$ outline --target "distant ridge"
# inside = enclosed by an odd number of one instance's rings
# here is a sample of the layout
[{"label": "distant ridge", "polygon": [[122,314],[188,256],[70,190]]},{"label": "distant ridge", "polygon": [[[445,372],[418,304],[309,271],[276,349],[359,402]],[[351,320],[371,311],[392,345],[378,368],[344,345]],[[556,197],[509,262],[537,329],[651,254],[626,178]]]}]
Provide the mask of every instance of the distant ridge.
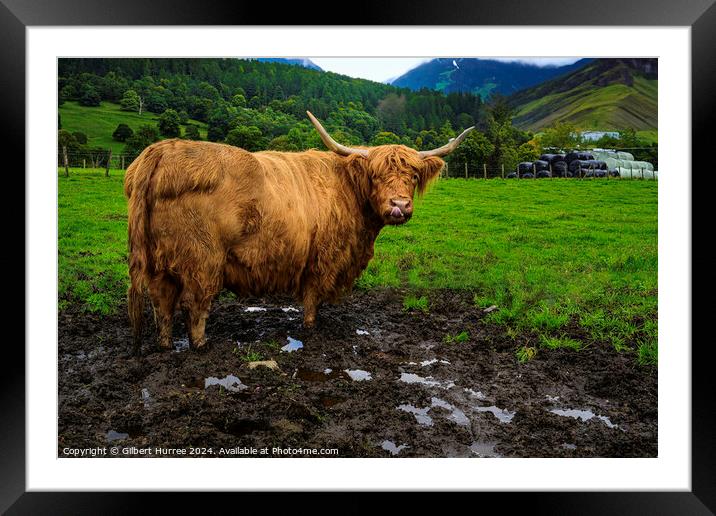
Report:
[{"label": "distant ridge", "polygon": [[630,128],[637,130],[656,130],[658,121],[658,60],[649,58],[606,58],[594,60],[586,65],[565,75],[513,94],[508,101],[517,111],[514,123],[517,127],[527,130],[539,130],[558,122],[570,122],[585,130],[616,130]]},{"label": "distant ridge", "polygon": [[263,62],[273,62],[301,66],[305,68],[311,69],[319,71],[324,71],[323,69],[307,58],[257,58],[258,61]]},{"label": "distant ridge", "polygon": [[455,92],[469,92],[480,95],[484,99],[495,93],[508,95],[578,69],[589,63],[593,59],[581,59],[571,65],[551,66],[540,66],[519,62],[505,62],[492,59],[470,58],[438,58],[424,63],[396,78],[387,82],[395,86],[406,87],[415,90],[426,88],[448,93]]}]

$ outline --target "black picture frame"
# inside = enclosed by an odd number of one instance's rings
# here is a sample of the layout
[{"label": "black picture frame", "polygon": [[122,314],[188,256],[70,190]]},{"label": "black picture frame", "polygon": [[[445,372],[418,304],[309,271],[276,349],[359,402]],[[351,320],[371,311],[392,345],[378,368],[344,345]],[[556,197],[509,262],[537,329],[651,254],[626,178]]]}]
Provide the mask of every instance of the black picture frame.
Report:
[{"label": "black picture frame", "polygon": [[[23,149],[25,132],[25,29],[29,26],[56,25],[80,26],[85,25],[342,25],[349,21],[361,25],[494,25],[691,26],[692,114],[692,169],[711,173],[709,135],[716,104],[716,0],[669,1],[665,0],[602,0],[597,4],[546,0],[527,2],[519,0],[487,1],[450,0],[439,2],[365,2],[351,4],[283,3],[278,10],[274,4],[238,2],[213,3],[173,0],[111,2],[106,0],[0,0],[0,20],[2,72],[0,82],[3,120],[9,131],[4,141],[7,148]],[[709,348],[713,339],[698,340],[696,329],[704,326],[712,307],[692,296],[692,488],[691,492],[510,493],[478,495],[482,504],[494,497],[510,497],[509,508],[523,505],[536,514],[713,514],[716,510],[716,441],[713,362]],[[0,510],[12,514],[109,514],[148,513],[150,499],[161,494],[117,493],[27,493],[25,487],[25,350],[8,342],[3,350],[3,362],[8,365],[0,378],[0,411]],[[698,178],[695,189],[692,174],[692,235],[706,235],[710,218],[698,197],[710,193]],[[713,273],[703,257],[710,238],[692,239],[692,270],[699,272],[699,287],[704,290]],[[277,497],[260,495],[210,493],[215,511],[233,496],[241,496],[241,506],[255,500],[277,509]],[[162,495],[162,512],[188,508],[185,493]],[[369,506],[362,495],[352,493],[339,512],[358,513]],[[411,506],[426,510],[424,498],[416,496],[402,510],[410,510]],[[24,250],[13,255],[20,262],[12,267],[27,273]],[[24,175],[15,174],[14,192],[25,192]],[[16,170],[25,170],[24,155],[17,153]],[[24,243],[25,224],[16,223],[15,230]],[[321,510],[312,502],[303,502],[306,510]],[[15,212],[25,214],[22,205]],[[21,204],[25,196],[16,195]],[[26,308],[16,299],[16,306]],[[330,18],[319,13],[330,13]]]}]

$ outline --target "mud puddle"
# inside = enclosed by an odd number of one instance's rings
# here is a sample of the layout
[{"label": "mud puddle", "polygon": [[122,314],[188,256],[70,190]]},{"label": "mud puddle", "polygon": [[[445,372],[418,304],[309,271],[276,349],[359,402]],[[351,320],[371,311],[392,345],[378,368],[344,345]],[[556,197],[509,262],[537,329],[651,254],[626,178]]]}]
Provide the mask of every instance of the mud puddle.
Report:
[{"label": "mud puddle", "polygon": [[[107,317],[66,310],[59,314],[59,454],[64,447],[123,446],[188,447],[287,447],[338,448],[340,457],[654,457],[657,453],[657,370],[636,365],[633,355],[615,352],[608,343],[592,342],[584,351],[542,351],[526,364],[517,363],[514,350],[523,345],[538,345],[534,334],[508,338],[502,329],[484,322],[485,314],[472,304],[472,293],[449,291],[430,292],[430,314],[403,312],[402,301],[406,293],[397,289],[354,293],[341,304],[322,307],[316,328],[308,330],[301,326],[301,307],[286,299],[216,300],[207,323],[208,346],[199,352],[190,349],[180,313],[176,315],[173,351],[160,351],[153,346],[155,336],[149,308],[145,314],[148,331],[140,358],[132,357],[130,329],[124,313]],[[275,361],[277,367],[249,367],[247,357],[235,351],[237,342],[251,343],[252,361]],[[468,342],[444,344],[444,337],[465,331],[471,336]]]}]

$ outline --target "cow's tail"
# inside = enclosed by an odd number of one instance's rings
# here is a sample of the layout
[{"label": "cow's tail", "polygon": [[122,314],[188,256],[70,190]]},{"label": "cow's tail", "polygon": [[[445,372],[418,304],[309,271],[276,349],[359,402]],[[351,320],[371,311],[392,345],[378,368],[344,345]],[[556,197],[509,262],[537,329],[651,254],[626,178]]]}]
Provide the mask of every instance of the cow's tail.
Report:
[{"label": "cow's tail", "polygon": [[161,158],[161,149],[153,145],[143,151],[128,168],[125,176],[124,191],[128,199],[128,263],[130,282],[127,296],[128,314],[134,338],[133,350],[135,354],[139,353],[141,344],[145,291],[150,278],[151,258],[149,231],[149,211],[151,204],[151,197],[150,185],[152,175]]}]

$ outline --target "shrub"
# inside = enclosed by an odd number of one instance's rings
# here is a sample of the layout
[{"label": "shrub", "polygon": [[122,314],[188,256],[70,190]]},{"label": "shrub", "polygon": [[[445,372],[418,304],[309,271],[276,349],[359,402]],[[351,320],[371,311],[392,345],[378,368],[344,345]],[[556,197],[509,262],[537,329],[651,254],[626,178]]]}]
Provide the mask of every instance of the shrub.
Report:
[{"label": "shrub", "polygon": [[112,138],[117,141],[126,142],[128,138],[132,136],[135,132],[126,124],[120,123],[112,134]]}]

